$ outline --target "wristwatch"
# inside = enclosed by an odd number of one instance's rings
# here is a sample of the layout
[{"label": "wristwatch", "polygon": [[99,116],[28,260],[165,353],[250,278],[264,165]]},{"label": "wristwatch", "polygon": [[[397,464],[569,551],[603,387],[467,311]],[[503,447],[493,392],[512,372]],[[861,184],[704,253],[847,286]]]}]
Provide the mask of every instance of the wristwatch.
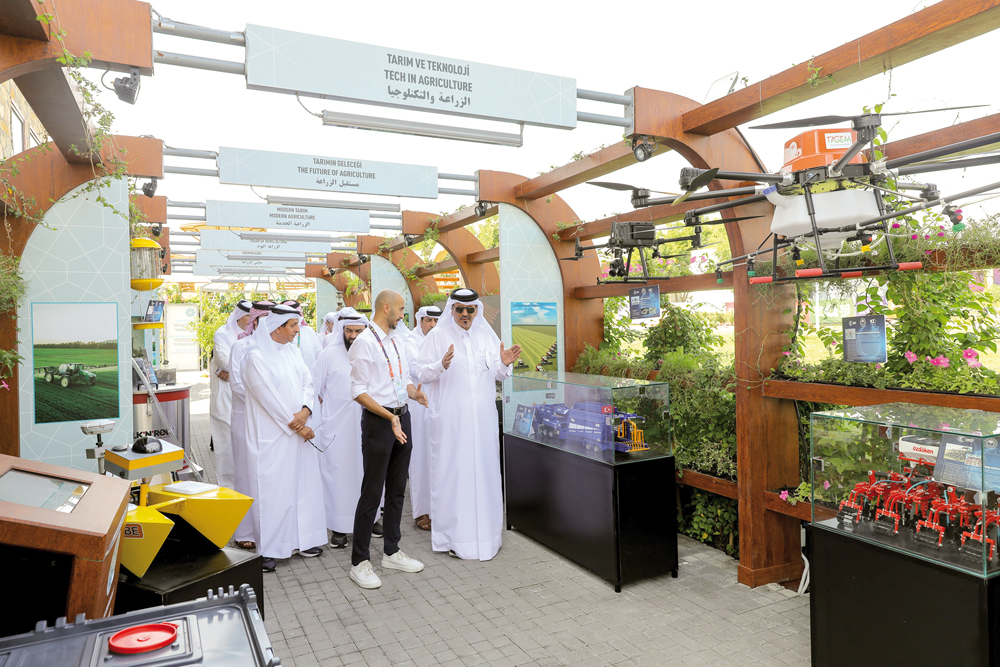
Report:
[{"label": "wristwatch", "polygon": [[308,410],[311,416],[313,413],[313,411],[308,406],[304,405],[303,404],[302,408]]}]

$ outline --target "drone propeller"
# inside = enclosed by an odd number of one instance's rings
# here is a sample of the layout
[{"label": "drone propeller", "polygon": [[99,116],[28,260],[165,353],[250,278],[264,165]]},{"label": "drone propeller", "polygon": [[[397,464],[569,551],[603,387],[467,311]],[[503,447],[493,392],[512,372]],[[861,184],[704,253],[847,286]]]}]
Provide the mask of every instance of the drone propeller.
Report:
[{"label": "drone propeller", "polygon": [[[748,129],[788,129],[829,125],[845,122],[852,122],[861,116],[845,116],[829,115],[755,126],[752,126]],[[878,114],[883,117],[957,110],[983,107],[989,105],[973,105],[969,106],[952,107],[937,109]]]},{"label": "drone propeller", "polygon": [[701,173],[693,179],[692,179],[684,194],[672,202],[674,205],[679,204],[686,200],[689,196],[699,189],[709,184],[716,176],[720,170],[719,168],[714,168]]},{"label": "drone propeller", "polygon": [[677,195],[677,193],[653,190],[646,188],[641,188],[626,184],[611,182],[588,182],[588,184],[618,191],[635,191],[645,189],[653,193],[669,195]]}]

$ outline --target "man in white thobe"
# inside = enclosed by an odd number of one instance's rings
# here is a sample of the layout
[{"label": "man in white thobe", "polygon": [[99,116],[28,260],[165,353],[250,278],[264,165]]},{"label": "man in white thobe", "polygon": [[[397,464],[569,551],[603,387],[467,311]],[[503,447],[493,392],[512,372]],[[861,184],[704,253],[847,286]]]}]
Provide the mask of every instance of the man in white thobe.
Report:
[{"label": "man in white thobe", "polygon": [[520,355],[520,345],[506,349],[482,315],[483,306],[474,290],[462,288],[453,291],[446,304],[441,324],[427,335],[418,358],[419,375],[429,399],[428,428],[430,451],[431,504],[433,521],[431,526],[432,548],[465,559],[491,560],[501,547],[503,515],[495,383],[511,376],[513,364]]},{"label": "man in white thobe", "polygon": [[[268,301],[252,303],[248,324],[239,335],[237,341],[232,347],[230,358],[230,385],[232,393],[231,430],[231,438],[234,463],[234,482],[233,489],[245,495],[250,496],[246,457],[246,439],[245,388],[242,381],[242,368],[248,351],[255,342],[252,337],[260,323],[260,319],[267,316],[276,304]],[[238,546],[247,549],[254,549],[252,516],[248,511],[235,531],[234,538]]]},{"label": "man in white thobe", "polygon": [[333,311],[326,314],[320,324],[318,334],[322,348],[324,348],[332,342],[332,339],[328,339],[329,334],[332,333],[336,321],[337,311]]},{"label": "man in white thobe", "polygon": [[319,356],[313,372],[317,398],[321,401],[317,408],[323,424],[317,440],[320,451],[320,468],[323,480],[326,524],[332,535],[329,542],[331,548],[346,548],[347,534],[352,532],[357,505],[360,497],[363,472],[361,444],[361,418],[363,409],[351,396],[351,365],[348,353],[354,341],[370,323],[365,316],[349,307],[341,310],[336,314],[333,331],[327,336],[331,342]]},{"label": "man in white thobe", "polygon": [[306,366],[311,372],[319,355],[322,350],[322,344],[317,333],[310,327],[306,323],[303,317],[303,309],[301,303],[296,300],[287,300],[281,303],[295,310],[300,314],[299,332],[295,342],[299,348]]},{"label": "man in white thobe", "polygon": [[319,469],[318,452],[312,441],[315,435],[309,423],[312,412],[314,391],[310,372],[293,342],[298,332],[300,316],[295,310],[280,305],[274,307],[257,334],[243,364],[241,377],[246,393],[247,463],[250,495],[256,500],[251,508],[257,554],[264,556],[264,571],[273,571],[276,566],[275,560],[287,558],[296,550],[304,557],[319,556],[326,539],[325,519],[322,504],[322,482]]},{"label": "man in white thobe", "polygon": [[234,463],[231,445],[231,411],[232,399],[229,374],[231,369],[230,358],[232,347],[245,327],[249,318],[251,302],[243,300],[238,303],[223,326],[216,331],[213,337],[213,351],[209,369],[210,375],[210,424],[215,463],[217,483],[222,487],[233,488],[234,480]]},{"label": "man in white thobe", "polygon": [[[431,504],[430,490],[428,444],[426,429],[427,409],[411,399],[408,403],[411,417],[411,431],[413,438],[409,469],[409,487],[412,515],[418,528],[425,530],[431,530],[430,508]],[[404,342],[404,349],[410,369],[411,379],[415,384],[419,384],[419,367],[417,363],[418,356],[426,335],[435,327],[442,313],[439,308],[432,306],[419,308],[415,316],[416,326]]]}]

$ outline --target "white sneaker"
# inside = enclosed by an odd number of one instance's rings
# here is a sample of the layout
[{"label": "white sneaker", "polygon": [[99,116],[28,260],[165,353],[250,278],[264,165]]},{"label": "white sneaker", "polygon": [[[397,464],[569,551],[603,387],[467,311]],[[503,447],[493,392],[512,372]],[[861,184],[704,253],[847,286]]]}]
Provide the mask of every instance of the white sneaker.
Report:
[{"label": "white sneaker", "polygon": [[360,587],[364,589],[376,589],[380,587],[382,583],[380,579],[375,573],[370,561],[366,560],[352,567],[350,571],[350,578]]},{"label": "white sneaker", "polygon": [[381,564],[384,569],[394,569],[409,573],[416,573],[424,570],[424,564],[417,560],[407,556],[405,553],[400,550],[389,556],[383,555]]}]

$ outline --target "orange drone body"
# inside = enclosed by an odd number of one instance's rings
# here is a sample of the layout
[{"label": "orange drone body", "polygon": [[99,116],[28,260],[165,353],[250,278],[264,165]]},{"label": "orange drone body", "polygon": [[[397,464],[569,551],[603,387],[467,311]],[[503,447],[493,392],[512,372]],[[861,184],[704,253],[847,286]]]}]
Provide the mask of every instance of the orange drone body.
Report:
[{"label": "orange drone body", "polygon": [[[846,153],[857,138],[857,132],[848,128],[811,129],[798,135],[786,143],[784,149],[784,164],[781,170],[785,172],[793,172],[833,164]],[[851,164],[860,164],[866,161],[861,152],[850,161]]]}]

